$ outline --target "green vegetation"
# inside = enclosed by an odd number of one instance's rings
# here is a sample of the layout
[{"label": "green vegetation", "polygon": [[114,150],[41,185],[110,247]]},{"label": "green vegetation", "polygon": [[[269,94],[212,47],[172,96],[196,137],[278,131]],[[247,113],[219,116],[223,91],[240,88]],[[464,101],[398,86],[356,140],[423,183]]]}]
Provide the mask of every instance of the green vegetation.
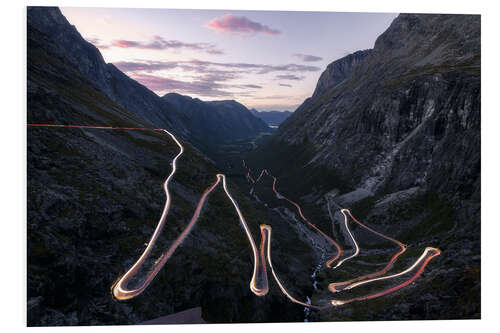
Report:
[{"label": "green vegetation", "polygon": [[408,201],[405,206],[393,206],[390,210],[390,214],[400,217],[402,219],[413,217],[423,213],[424,215],[422,221],[402,236],[400,237],[406,241],[422,239],[424,237],[446,232],[452,229],[455,223],[456,217],[455,211],[451,205],[438,197],[437,193],[429,192]]},{"label": "green vegetation", "polygon": [[306,165],[315,155],[315,153],[319,150],[307,141],[301,144],[291,145],[280,141],[272,137],[266,145],[249,154],[246,159],[252,170],[268,169],[272,174],[278,178],[279,187],[283,192],[288,194],[292,200],[297,199],[302,196],[317,192],[330,190],[336,188],[342,192],[350,190],[350,185],[345,181],[333,170],[321,165],[319,166],[315,164]]}]

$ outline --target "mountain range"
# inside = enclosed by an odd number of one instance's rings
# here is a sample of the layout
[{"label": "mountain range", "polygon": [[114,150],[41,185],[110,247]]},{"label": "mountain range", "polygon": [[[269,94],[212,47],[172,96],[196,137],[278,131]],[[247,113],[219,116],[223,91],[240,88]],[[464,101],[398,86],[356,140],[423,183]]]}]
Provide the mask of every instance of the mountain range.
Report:
[{"label": "mountain range", "polygon": [[261,132],[269,132],[270,130],[264,121],[256,117],[243,105],[234,100],[220,101],[203,101],[199,99],[174,93],[168,93],[161,98],[187,118],[191,128],[190,137],[195,139],[196,142],[202,142],[210,147],[214,147],[222,143],[250,138]]},{"label": "mountain range", "polygon": [[[72,63],[81,74],[91,81],[94,86],[108,98],[137,117],[147,122],[149,126],[165,128],[173,131],[183,138],[193,143],[200,149],[207,151],[216,150],[221,141],[230,141],[236,138],[251,137],[269,129],[263,122],[256,118],[242,105],[234,101],[212,102],[206,103],[188,98],[175,98],[171,94],[161,97],[126,75],[111,63],[106,63],[98,49],[82,37],[75,27],[70,24],[58,8],[44,7],[28,7],[28,27],[34,27],[49,40],[52,46],[51,53]],[[191,101],[191,105],[199,112],[189,112],[187,106],[180,101]],[[42,43],[39,39],[34,43]],[[175,106],[169,103],[175,102]]]},{"label": "mountain range", "polygon": [[[333,201],[342,207],[350,208],[354,215],[370,223],[379,230],[390,232],[414,246],[433,243],[444,251],[436,263],[438,269],[426,275],[418,294],[437,306],[419,306],[416,298],[410,297],[405,302],[404,310],[391,310],[383,305],[386,319],[399,317],[402,311],[410,317],[412,312],[430,318],[478,318],[480,309],[480,257],[481,137],[480,133],[481,81],[481,24],[479,15],[432,15],[400,14],[376,41],[373,49],[356,52],[331,63],[321,75],[314,92],[281,126],[269,141],[250,154],[246,161],[255,168],[266,167],[279,176],[282,184],[299,199],[314,205],[327,220],[329,206]],[[316,316],[324,320],[350,317],[341,308],[331,312],[321,312]],[[373,311],[365,311],[364,319],[380,318]]]},{"label": "mountain range", "polygon": [[[163,271],[140,297],[126,302],[115,302],[109,288],[119,276],[133,264],[153,232],[165,201],[165,194],[162,185],[171,169],[171,160],[180,151],[170,137],[157,131],[128,131],[73,128],[27,127],[27,324],[32,326],[135,324],[201,305],[203,319],[209,322],[251,322],[272,320],[273,306],[284,310],[288,320],[303,320],[303,309],[290,304],[276,289],[270,293],[265,304],[254,296],[248,287],[253,265],[248,243],[233,206],[220,187],[210,197],[197,226]],[[248,112],[241,104],[231,101],[205,103],[200,101],[200,113],[186,113],[182,106],[178,109],[109,64],[105,64],[98,50],[83,39],[56,7],[27,7],[27,122],[34,124],[61,124],[142,128],[164,127],[174,132],[184,146],[184,152],[178,163],[179,168],[171,184],[172,206],[158,246],[160,251],[180,233],[188,222],[203,191],[217,179],[218,166],[191,143],[218,134],[216,141],[251,135],[252,131],[265,131],[267,126]],[[267,215],[232,181],[227,185],[243,211],[254,235],[259,235],[259,224]],[[198,126],[216,126],[218,121],[227,133],[203,132]],[[281,240],[284,248],[298,245],[291,235]],[[197,116],[207,117],[207,124],[197,123]],[[308,251],[304,251],[305,262],[312,260]],[[245,123],[236,117],[242,114],[247,117]],[[206,116],[206,108],[215,112]]]},{"label": "mountain range", "polygon": [[289,117],[292,113],[291,111],[259,111],[255,109],[250,109],[250,112],[256,117],[261,119],[267,123],[267,125],[277,127]]},{"label": "mountain range", "polygon": [[[433,245],[444,251],[415,283],[398,292],[367,302],[311,313],[309,321],[480,318],[480,96],[480,16],[471,15],[400,14],[369,50],[362,50],[332,62],[321,75],[312,96],[291,114],[256,112],[235,101],[205,101],[173,93],[160,97],[110,64],[106,64],[98,49],[84,40],[56,7],[27,7],[27,119],[29,123],[69,124],[152,128],[163,127],[174,132],[186,149],[172,183],[173,205],[161,242],[168,244],[184,229],[203,190],[215,181],[215,174],[221,171],[221,145],[241,164],[241,157],[255,171],[266,168],[279,178],[279,191],[304,204],[304,212],[326,231],[332,228],[330,209],[334,204],[351,209],[352,213],[367,224],[408,244],[408,256],[401,259],[401,265],[409,265],[420,248]],[[199,306],[206,322],[243,322],[304,321],[304,308],[288,301],[274,284],[264,298],[255,297],[248,288],[252,267],[251,253],[233,208],[220,188],[211,195],[200,222],[142,296],[125,302],[114,302],[108,288],[136,260],[153,231],[166,198],[161,185],[171,168],[171,159],[178,153],[176,145],[163,134],[147,131],[107,131],[91,129],[29,127],[27,131],[27,203],[27,300],[28,326],[134,324]],[[273,257],[278,258],[276,266],[295,293],[316,303],[330,278],[324,269],[313,278],[308,270],[322,258],[308,240],[310,233],[290,227],[297,224],[287,207],[263,205],[261,200],[279,200],[272,195],[270,179],[254,192],[245,181],[246,170],[232,166],[228,183],[254,235],[258,235],[261,222],[273,224]],[[363,248],[366,263],[380,255],[375,249]],[[234,142],[258,147],[246,155],[235,147]],[[266,138],[256,144],[255,138],[264,133]],[[280,128],[271,136],[269,125]]]}]

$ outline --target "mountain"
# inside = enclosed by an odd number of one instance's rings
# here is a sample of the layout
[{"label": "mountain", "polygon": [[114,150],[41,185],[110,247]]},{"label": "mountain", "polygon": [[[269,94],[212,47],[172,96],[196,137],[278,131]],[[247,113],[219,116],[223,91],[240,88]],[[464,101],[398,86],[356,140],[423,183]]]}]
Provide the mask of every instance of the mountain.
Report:
[{"label": "mountain", "polygon": [[51,51],[55,56],[63,58],[72,64],[86,77],[107,97],[136,116],[147,121],[157,127],[173,129],[180,135],[185,136],[189,134],[185,118],[168,105],[162,101],[160,97],[139,83],[125,75],[112,64],[107,64],[96,47],[82,38],[76,28],[72,26],[56,7],[27,7],[27,20],[28,26],[34,27],[50,41],[54,47]]},{"label": "mountain", "polygon": [[[315,206],[326,218],[331,201],[352,210],[354,214],[379,230],[390,233],[413,246],[435,244],[444,252],[419,284],[417,294],[435,305],[425,307],[416,295],[394,296],[373,304],[377,311],[364,304],[362,319],[420,318],[480,318],[480,156],[481,56],[480,47],[481,27],[479,15],[433,15],[400,14],[376,41],[373,49],[357,52],[331,63],[321,75],[314,93],[281,126],[273,138],[250,155],[246,161],[255,167],[266,167],[279,176],[288,193],[295,193],[297,198]],[[349,319],[348,310],[334,309],[338,312],[318,312],[317,319]]]},{"label": "mountain", "polygon": [[[276,319],[274,307],[284,311],[277,319],[302,321],[303,309],[288,302],[277,288],[271,291],[264,302],[250,292],[249,285],[253,265],[248,243],[231,203],[220,186],[209,198],[197,226],[143,294],[126,302],[114,301],[109,288],[138,258],[153,233],[165,202],[165,194],[162,185],[171,170],[171,161],[180,150],[169,136],[158,132],[63,128],[27,127],[27,325],[32,326],[135,324],[201,305],[203,319],[208,322],[263,322]],[[76,30],[67,23],[57,8],[28,6],[27,44],[27,123],[69,124],[103,126],[149,127],[153,124],[165,124],[176,133],[190,134],[184,126],[188,117],[154,96],[151,92],[112,67],[104,64],[97,50],[80,38]],[[179,137],[185,149],[171,184],[172,204],[168,218],[159,240],[158,251],[163,250],[185,228],[203,191],[216,180],[217,167],[195,147]],[[259,233],[259,225],[268,215],[243,193],[232,179],[228,179],[228,186],[243,212],[255,238]],[[283,249],[301,245],[284,231],[284,238],[277,242]],[[310,251],[306,248],[298,257],[311,263]],[[229,109],[240,107],[228,101]],[[284,255],[283,250],[276,249],[277,256]],[[147,108],[139,113],[140,104]],[[306,283],[297,278],[299,285]]]},{"label": "mountain", "polygon": [[[34,27],[53,43],[53,54],[66,60],[71,63],[101,91],[105,96],[137,117],[147,121],[151,126],[170,129],[206,152],[215,151],[220,142],[252,137],[269,130],[265,123],[257,119],[242,105],[235,101],[226,101],[222,104],[212,103],[206,103],[199,100],[194,100],[186,96],[175,98],[176,94],[168,94],[162,98],[147,88],[123,73],[112,64],[107,64],[96,47],[82,38],[77,29],[68,22],[57,7],[29,7],[27,13],[28,25]],[[181,101],[196,109],[198,113],[186,112],[187,108]],[[175,102],[175,107],[168,102]]]},{"label": "mountain", "polygon": [[185,116],[189,124],[191,131],[191,136],[198,142],[206,144],[213,147],[226,142],[251,138],[262,132],[269,132],[269,128],[264,121],[257,118],[243,105],[233,100],[219,101],[203,101],[199,99],[174,93],[170,93],[163,96],[162,100],[168,103]]},{"label": "mountain", "polygon": [[321,75],[318,81],[314,92],[312,98],[317,97],[327,91],[331,89],[351,75],[351,74],[360,62],[368,56],[373,50],[364,50],[355,52],[335,61],[328,65],[326,69]]},{"label": "mountain", "polygon": [[277,127],[290,116],[293,112],[287,111],[259,111],[255,109],[250,109],[253,115],[261,119],[266,122],[269,126],[273,126]]}]

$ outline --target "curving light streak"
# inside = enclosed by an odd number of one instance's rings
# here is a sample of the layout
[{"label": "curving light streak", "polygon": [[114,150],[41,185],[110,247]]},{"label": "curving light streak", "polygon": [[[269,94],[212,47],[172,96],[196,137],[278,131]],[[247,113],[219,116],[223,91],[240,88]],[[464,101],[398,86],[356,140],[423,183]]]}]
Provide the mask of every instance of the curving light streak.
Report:
[{"label": "curving light streak", "polygon": [[173,134],[163,129],[173,139],[180,149],[179,153],[174,158],[172,164],[172,170],[163,185],[166,196],[166,202],[162,214],[155,230],[143,253],[136,262],[113,286],[112,290],[114,297],[120,300],[124,300],[132,298],[142,293],[157,274],[190,231],[196,221],[202,206],[207,196],[219,182],[219,178],[211,187],[204,192],[199,202],[194,215],[190,222],[179,238],[175,240],[173,244],[155,265],[152,271],[148,274],[140,287],[135,289],[127,289],[127,285],[130,279],[137,274],[144,262],[148,257],[155,243],[163,228],[171,203],[171,198],[168,185],[176,171],[177,167],[177,161],[184,151],[183,147]]},{"label": "curving light streak", "polygon": [[75,125],[53,124],[39,124],[29,123],[31,124],[27,124],[27,126],[32,127],[56,127],[77,128],[99,129],[120,130],[135,130],[156,131],[162,131],[165,129],[157,128],[142,128],[124,127],[102,126],[79,125]]},{"label": "curving light streak", "polygon": [[[407,248],[404,244],[395,239],[380,233],[363,224],[353,217],[348,209],[342,209],[341,211],[345,218],[344,222],[347,230],[356,247],[355,253],[349,257],[340,261],[334,268],[338,267],[344,262],[355,257],[359,252],[359,248],[348,226],[346,213],[357,223],[366,229],[380,236],[397,244],[401,249],[382,270],[344,282],[331,283],[328,288],[331,292],[336,292],[346,289],[351,289],[361,285],[381,280],[392,279],[406,274],[421,265],[417,271],[411,278],[396,286],[377,293],[345,300],[332,299],[324,306],[319,306],[300,301],[293,297],[286,289],[274,270],[271,258],[271,227],[267,225],[261,225],[261,243],[258,250],[242,213],[236,201],[231,195],[227,187],[225,175],[217,174],[217,180],[204,191],[197,205],[192,218],[181,234],[155,263],[153,268],[148,274],[142,284],[137,289],[127,289],[127,285],[140,269],[150,254],[164,226],[171,203],[171,198],[168,186],[177,169],[177,161],[184,152],[184,148],[174,135],[165,129],[155,128],[141,128],[97,126],[45,124],[27,124],[32,127],[61,127],[118,130],[140,130],[163,131],[171,137],[180,149],[179,153],[175,156],[172,162],[172,170],[163,185],[166,196],[166,202],[161,217],[155,230],[143,253],[132,267],[112,285],[111,289],[114,297],[119,300],[126,300],[137,296],[143,292],[165,264],[185,238],[187,237],[198,220],[202,209],[209,194],[217,187],[221,180],[226,195],[231,201],[234,207],[251,246],[254,258],[254,269],[250,284],[251,291],[258,296],[263,296],[267,294],[269,289],[266,267],[266,257],[273,276],[283,294],[293,302],[309,308],[321,310],[331,306],[337,306],[356,301],[362,301],[382,296],[407,286],[420,276],[428,262],[441,253],[439,249],[428,247],[415,263],[405,270],[396,274],[374,278],[387,272],[392,266],[394,262]],[[265,173],[273,179],[273,190],[278,198],[285,199],[296,207],[301,218],[337,248],[337,255],[326,263],[328,267],[339,258],[343,251],[338,244],[307,219],[298,204],[282,195],[276,189],[277,179],[264,168],[256,181],[252,178],[249,170],[247,176],[254,183],[258,182]],[[246,168],[245,160],[242,165]],[[345,287],[341,289],[336,289],[341,286]]]},{"label": "curving light streak", "polygon": [[225,175],[221,174],[217,174],[218,177],[222,177],[223,181],[223,188],[226,194],[231,201],[239,217],[241,223],[244,229],[248,239],[251,245],[254,257],[254,269],[252,278],[250,284],[251,291],[258,296],[265,296],[268,292],[268,283],[265,262],[263,259],[263,251],[261,248],[260,254],[258,251],[251,233],[241,212],[235,200],[228,191],[226,181]]},{"label": "curving light streak", "polygon": [[273,267],[271,257],[271,232],[272,228],[268,225],[260,225],[261,233],[261,248],[267,248],[267,261],[271,270],[271,272],[276,282],[284,295],[294,303],[310,308],[314,309],[319,310],[329,307],[328,305],[323,307],[315,305],[300,301],[293,297],[286,289],[278,277]]},{"label": "curving light streak", "polygon": [[113,296],[119,300],[125,300],[133,298],[142,293],[174,253],[177,248],[189,234],[196,223],[198,219],[207,197],[216,187],[222,178],[223,188],[227,196],[231,201],[236,211],[251,245],[254,258],[254,268],[250,286],[251,291],[258,296],[265,296],[268,292],[268,283],[265,262],[263,259],[263,250],[258,251],[253,238],[244,218],[234,198],[231,196],[227,187],[225,175],[218,173],[216,182],[206,189],[203,194],[198,203],[193,216],[188,224],[181,234],[172,244],[160,257],[155,263],[153,269],[149,272],[144,281],[138,288],[132,289],[127,289],[127,285],[130,281],[139,271],[149,256],[164,226],[171,204],[171,197],[168,186],[177,169],[177,161],[183,153],[184,149],[182,145],[173,134],[164,129],[129,128],[121,127],[88,126],[72,125],[29,124],[27,126],[38,127],[61,127],[84,128],[102,129],[121,130],[158,130],[167,133],[174,141],[180,149],[179,153],[175,156],[172,162],[172,170],[163,185],[166,196],[166,201],[162,214],[155,230],[143,253],[132,267],[111,286]]},{"label": "curving light streak", "polygon": [[[342,209],[341,211],[343,215],[347,218],[346,213],[358,224],[364,228],[381,237],[395,243],[401,248],[389,261],[384,268],[376,272],[369,274],[357,277],[353,279],[345,281],[332,283],[329,284],[328,289],[333,293],[343,290],[346,286],[358,281],[373,278],[384,274],[391,269],[394,263],[400,255],[402,255],[406,250],[406,245],[395,239],[378,232],[367,226],[359,221],[351,214],[350,210],[346,209]],[[344,287],[344,288],[339,289],[339,287]]]},{"label": "curving light streak", "polygon": [[[413,265],[406,270],[397,274],[392,275],[375,279],[364,281],[356,284],[359,285],[384,279],[388,279],[397,277],[407,273],[414,269],[420,263],[423,261],[423,263],[415,274],[410,278],[404,282],[398,285],[376,293],[365,296],[356,297],[351,299],[343,300],[338,300],[334,299],[330,301],[333,306],[338,306],[347,304],[356,301],[362,301],[375,298],[391,293],[404,287],[412,283],[415,279],[419,277],[430,260],[437,256],[441,254],[441,252],[439,249],[431,247],[427,247],[422,254]],[[352,287],[345,289],[351,289]]]},{"label": "curving light streak", "polygon": [[340,260],[334,268],[336,268],[340,266],[343,263],[351,259],[356,257],[359,254],[360,250],[358,245],[353,235],[352,234],[348,225],[348,218],[346,214],[345,215],[344,210],[341,210],[341,212],[344,216],[344,221],[345,227],[355,247],[355,251],[352,255],[341,260]]},{"label": "curving light streak", "polygon": [[[273,183],[272,188],[274,192],[278,198],[283,199],[295,206],[302,220],[304,221],[311,227],[323,236],[330,243],[336,247],[337,253],[335,257],[327,261],[326,266],[330,268],[333,262],[334,262],[342,255],[343,251],[339,244],[330,237],[305,217],[299,204],[286,197],[277,191],[276,188],[277,178],[268,172],[267,169],[263,169],[260,174],[257,180],[253,181],[250,174],[250,170],[248,170],[248,174],[250,179],[255,183],[259,181],[263,174],[265,174],[273,178]],[[244,166],[246,167],[244,160],[243,162]]]},{"label": "curving light streak", "polygon": [[[382,296],[402,288],[415,280],[420,275],[427,264],[430,260],[441,253],[440,249],[432,248],[426,248],[421,256],[411,267],[404,271],[396,274],[379,278],[374,278],[386,273],[391,268],[398,257],[406,251],[406,245],[393,238],[376,231],[357,220],[348,209],[341,209],[341,212],[344,216],[344,224],[355,246],[355,252],[351,256],[339,261],[334,268],[339,267],[342,263],[355,257],[359,254],[359,247],[348,225],[348,215],[359,225],[373,233],[398,245],[402,249],[393,256],[385,267],[377,272],[358,277],[347,281],[332,283],[329,284],[328,288],[333,294],[345,289],[351,289],[361,285],[377,281],[395,278],[408,273],[416,267],[430,251],[435,253],[427,258],[419,271],[408,280],[396,286],[375,294],[360,297],[349,300],[331,300],[330,305],[337,306],[345,304],[355,301],[365,300]],[[309,308],[319,309],[323,309],[326,307],[312,305],[298,300],[288,293],[279,279],[273,268],[271,259],[270,250],[271,227],[266,225],[261,225],[261,238],[264,243],[267,232],[268,261],[272,274],[283,293],[293,302]],[[302,219],[307,222],[328,239],[331,239],[327,236],[313,224],[308,221],[303,214],[299,205],[281,194],[276,189],[276,185],[277,179],[264,168],[259,177],[264,173],[273,178],[273,190],[278,197],[286,200],[293,204],[297,209]],[[326,265],[330,268],[330,264],[342,254],[338,253],[337,257],[329,261]],[[246,164],[244,160],[243,165],[246,169]],[[250,176],[250,169],[248,173]],[[258,180],[253,182],[255,184]]]}]

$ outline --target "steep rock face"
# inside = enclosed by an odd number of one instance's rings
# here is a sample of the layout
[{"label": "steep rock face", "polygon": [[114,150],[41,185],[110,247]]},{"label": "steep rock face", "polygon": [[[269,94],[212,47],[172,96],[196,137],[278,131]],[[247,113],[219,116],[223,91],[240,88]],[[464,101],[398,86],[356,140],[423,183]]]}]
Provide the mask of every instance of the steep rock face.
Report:
[{"label": "steep rock face", "polygon": [[326,69],[321,75],[319,79],[312,97],[316,97],[320,95],[339,84],[351,74],[355,69],[358,64],[370,54],[372,50],[364,50],[355,52],[335,61],[328,65]]},{"label": "steep rock face", "polygon": [[[295,194],[298,199],[316,206],[323,214],[317,214],[317,222],[328,228],[328,209],[337,207],[331,201],[350,209],[355,216],[381,231],[395,237],[415,248],[432,245],[439,247],[443,252],[415,288],[378,300],[315,314],[313,320],[478,318],[480,314],[480,104],[481,97],[480,86],[480,17],[476,15],[432,15],[400,14],[377,40],[373,49],[353,67],[351,73],[339,79],[333,71],[325,71],[320,80],[319,89],[309,98],[282,124],[274,137],[248,157],[248,163],[268,168],[280,178],[283,190]],[[421,300],[428,300],[431,305],[426,305]]]},{"label": "steep rock face", "polygon": [[353,187],[363,187],[375,193],[379,191],[394,191],[415,186],[424,186],[453,197],[455,193],[468,198],[479,198],[479,165],[480,83],[480,22],[478,16],[442,15],[400,15],[378,39],[372,52],[357,65],[352,73],[341,84],[313,97],[301,106],[290,119],[281,126],[277,139],[292,144],[309,142],[316,148],[311,162],[325,165],[338,171],[342,177],[349,179]]},{"label": "steep rock face", "polygon": [[215,146],[218,143],[250,138],[262,132],[268,132],[269,128],[262,120],[257,118],[243,105],[235,101],[203,101],[186,96],[174,93],[170,93],[163,96],[162,99],[174,107],[184,115],[188,120],[192,135],[200,141],[208,142]]}]

